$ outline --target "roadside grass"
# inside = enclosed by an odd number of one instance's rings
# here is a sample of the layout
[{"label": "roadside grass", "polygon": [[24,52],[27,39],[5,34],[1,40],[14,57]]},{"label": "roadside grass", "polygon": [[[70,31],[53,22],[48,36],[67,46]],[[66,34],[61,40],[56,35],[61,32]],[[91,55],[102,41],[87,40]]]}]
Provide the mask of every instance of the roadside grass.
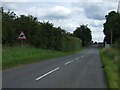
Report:
[{"label": "roadside grass", "polygon": [[103,48],[105,46],[103,45],[98,45],[99,48]]},{"label": "roadside grass", "polygon": [[81,51],[82,50],[84,49],[82,47],[80,50],[68,52],[59,51],[47,50],[40,49],[28,46],[20,47],[21,46],[17,46],[15,47],[4,47],[2,50],[2,69],[6,69],[22,65],[31,63],[38,62],[43,60],[55,58],[69,55],[74,54]]},{"label": "roadside grass", "polygon": [[112,48],[101,48],[100,51],[101,58],[103,63],[103,65],[105,65],[104,69],[107,77],[108,83],[108,87],[111,88],[118,88],[119,84],[118,86],[119,82],[119,75],[118,77],[119,73],[118,74],[119,70],[118,72],[118,66],[119,62],[118,61],[120,57],[118,54],[118,49]]}]

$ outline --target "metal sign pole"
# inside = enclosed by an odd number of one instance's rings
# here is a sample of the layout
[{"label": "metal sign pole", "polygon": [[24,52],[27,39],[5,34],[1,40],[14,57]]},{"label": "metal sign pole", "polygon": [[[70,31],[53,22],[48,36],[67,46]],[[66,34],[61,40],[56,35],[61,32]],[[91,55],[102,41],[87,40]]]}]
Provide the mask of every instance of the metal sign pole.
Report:
[{"label": "metal sign pole", "polygon": [[27,39],[24,33],[23,34],[23,30],[19,35],[17,39],[18,39],[22,40],[20,41],[21,45],[21,47],[23,47],[23,43],[24,45],[23,40]]},{"label": "metal sign pole", "polygon": [[21,38],[21,47],[23,47],[23,40]]}]

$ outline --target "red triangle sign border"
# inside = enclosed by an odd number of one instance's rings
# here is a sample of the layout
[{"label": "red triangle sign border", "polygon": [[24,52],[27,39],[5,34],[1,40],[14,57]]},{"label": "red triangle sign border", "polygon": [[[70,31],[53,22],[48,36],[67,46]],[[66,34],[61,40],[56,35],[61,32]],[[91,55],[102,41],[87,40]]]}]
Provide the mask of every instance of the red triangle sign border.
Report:
[{"label": "red triangle sign border", "polygon": [[27,39],[23,31],[19,34],[19,35],[17,39],[23,40]]}]

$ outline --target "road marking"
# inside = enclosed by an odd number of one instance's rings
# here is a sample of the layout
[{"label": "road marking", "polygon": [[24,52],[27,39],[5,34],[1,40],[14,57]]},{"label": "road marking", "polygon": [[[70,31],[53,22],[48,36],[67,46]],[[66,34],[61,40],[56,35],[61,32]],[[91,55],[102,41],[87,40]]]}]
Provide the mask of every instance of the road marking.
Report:
[{"label": "road marking", "polygon": [[46,76],[59,69],[59,67],[56,68],[43,75],[35,79],[36,81],[41,79],[42,78]]},{"label": "road marking", "polygon": [[80,59],[78,58],[74,59],[76,60]]},{"label": "road marking", "polygon": [[72,60],[67,62],[64,64],[66,65],[70,63],[74,61]]},{"label": "road marking", "polygon": [[74,60],[71,60],[72,63]]},{"label": "road marking", "polygon": [[85,56],[80,56],[83,57]]}]

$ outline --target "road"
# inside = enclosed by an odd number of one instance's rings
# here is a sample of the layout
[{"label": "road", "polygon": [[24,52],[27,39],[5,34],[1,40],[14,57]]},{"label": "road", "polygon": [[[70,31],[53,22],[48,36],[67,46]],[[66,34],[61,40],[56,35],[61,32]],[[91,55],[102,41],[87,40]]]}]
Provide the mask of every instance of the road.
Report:
[{"label": "road", "polygon": [[101,67],[102,65],[99,54],[99,50],[97,47],[93,46],[91,46],[91,47],[79,53],[72,55],[66,56],[64,57],[47,60],[40,62],[32,64],[26,65],[19,67],[3,71],[2,75],[3,81],[3,88],[107,88],[107,86],[105,76],[102,68]]}]

